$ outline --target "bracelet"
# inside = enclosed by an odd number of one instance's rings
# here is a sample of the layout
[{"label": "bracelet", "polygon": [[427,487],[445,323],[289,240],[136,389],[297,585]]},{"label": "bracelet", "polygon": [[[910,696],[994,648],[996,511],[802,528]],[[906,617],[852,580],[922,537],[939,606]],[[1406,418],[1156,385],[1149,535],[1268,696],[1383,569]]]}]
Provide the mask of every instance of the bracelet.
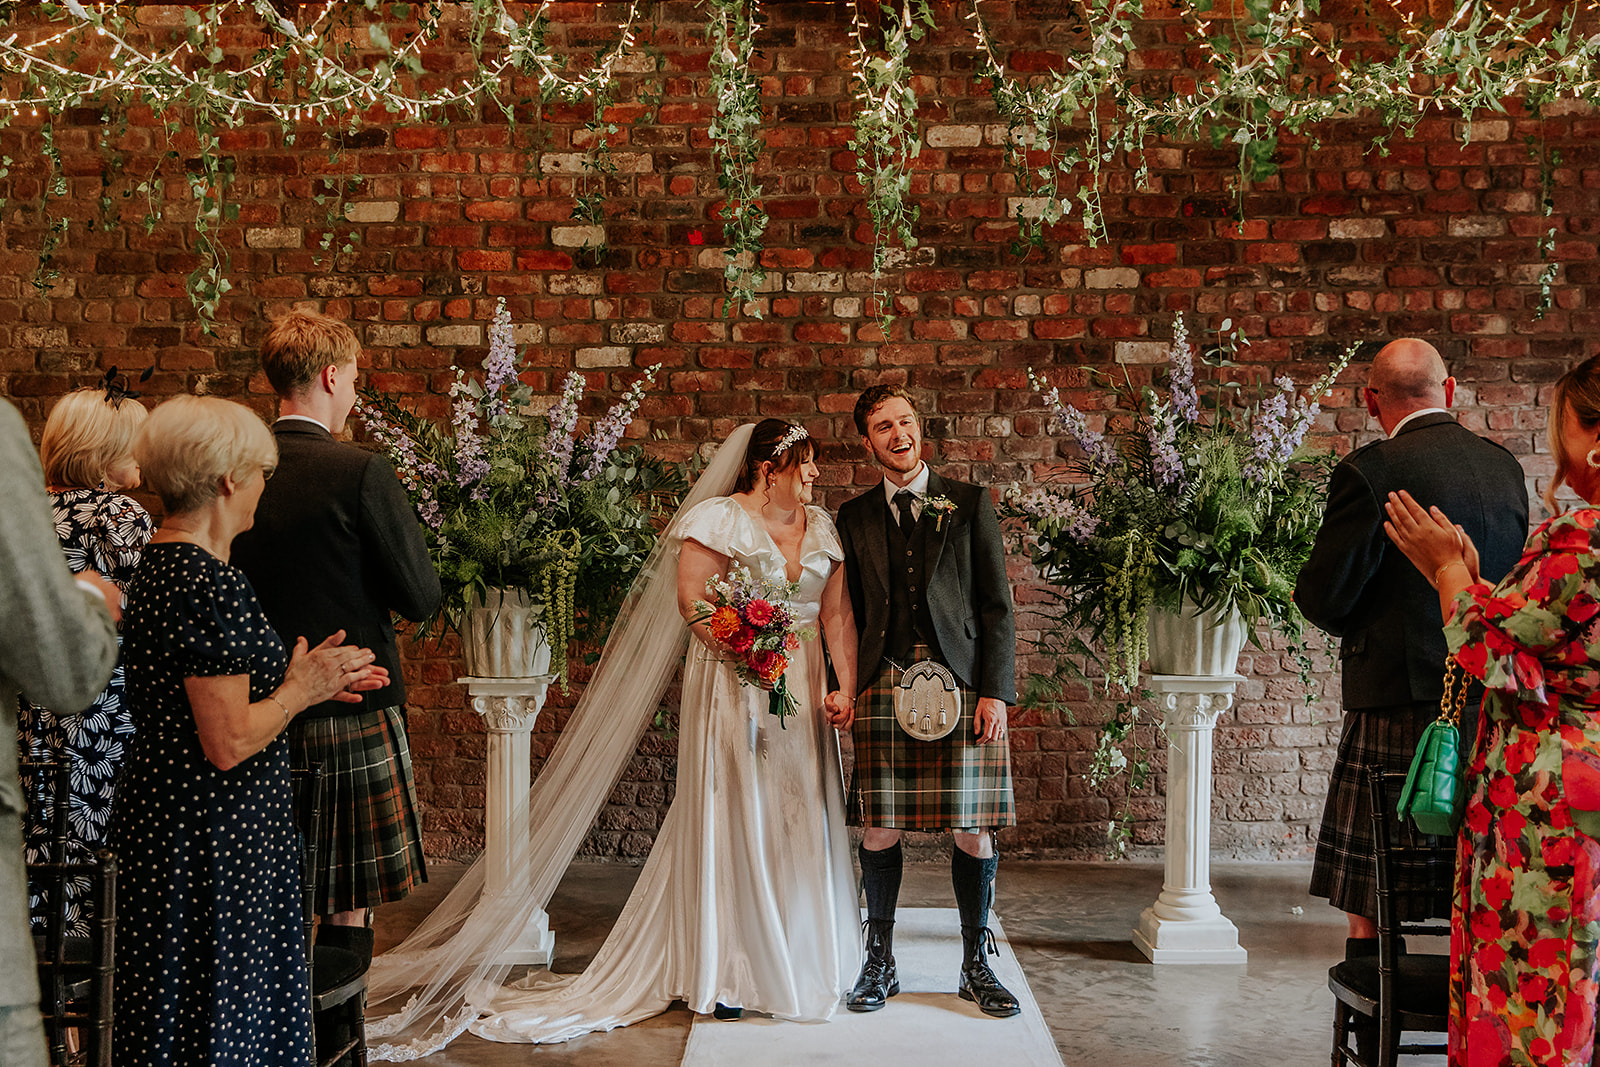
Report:
[{"label": "bracelet", "polygon": [[274,693],[265,698],[277,704],[283,710],[284,716],[283,722],[279,731],[280,733],[287,728],[291,718],[291,714],[287,706]]},{"label": "bracelet", "polygon": [[1466,565],[1464,560],[1459,560],[1450,561],[1437,568],[1434,575],[1432,584],[1435,589],[1437,589],[1443,573],[1450,568],[1459,566],[1465,569]]}]

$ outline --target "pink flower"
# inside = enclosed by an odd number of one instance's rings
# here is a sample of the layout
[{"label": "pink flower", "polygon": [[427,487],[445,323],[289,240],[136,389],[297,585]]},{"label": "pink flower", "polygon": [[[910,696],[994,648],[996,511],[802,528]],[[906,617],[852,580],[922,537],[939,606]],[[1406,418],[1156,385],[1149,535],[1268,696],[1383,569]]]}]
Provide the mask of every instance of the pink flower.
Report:
[{"label": "pink flower", "polygon": [[744,614],[747,622],[758,629],[764,628],[771,623],[774,616],[774,606],[765,599],[753,599],[746,606]]}]

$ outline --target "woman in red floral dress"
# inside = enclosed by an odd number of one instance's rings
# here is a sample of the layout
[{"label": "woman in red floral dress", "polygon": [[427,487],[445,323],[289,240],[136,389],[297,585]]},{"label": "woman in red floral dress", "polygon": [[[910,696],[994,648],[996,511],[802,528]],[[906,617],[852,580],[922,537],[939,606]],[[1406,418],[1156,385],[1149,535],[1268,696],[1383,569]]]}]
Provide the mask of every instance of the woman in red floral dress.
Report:
[{"label": "woman in red floral dress", "polygon": [[[1482,679],[1487,690],[1467,782],[1469,797],[1458,843],[1456,898],[1452,924],[1449,1061],[1459,1067],[1497,1067],[1502,1064],[1591,1065],[1600,959],[1600,708],[1600,513],[1593,505],[1557,514],[1532,533],[1516,568],[1494,589],[1478,580],[1476,550],[1436,508],[1424,510],[1405,493],[1388,502],[1388,534],[1439,590],[1450,648],[1465,671]],[[1600,361],[1597,356],[1570,370],[1556,385],[1549,437],[1558,468],[1544,499],[1555,514],[1554,492],[1565,482],[1589,505],[1600,504]]]}]

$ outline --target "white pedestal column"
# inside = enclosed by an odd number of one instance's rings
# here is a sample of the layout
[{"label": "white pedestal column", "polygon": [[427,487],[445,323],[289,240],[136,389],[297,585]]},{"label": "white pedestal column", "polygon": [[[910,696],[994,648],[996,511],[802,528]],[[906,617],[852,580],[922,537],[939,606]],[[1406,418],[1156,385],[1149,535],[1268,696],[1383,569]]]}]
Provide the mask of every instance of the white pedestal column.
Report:
[{"label": "white pedestal column", "polygon": [[[525,678],[493,678],[465,677],[457,680],[466,686],[474,711],[482,717],[487,728],[486,847],[485,894],[492,896],[518,892],[520,887],[511,884],[511,860],[529,836],[527,799],[530,786],[531,732],[554,675]],[[554,937],[545,911],[539,909],[531,918],[527,927],[500,960],[512,964],[548,965],[553,958]]]},{"label": "white pedestal column", "polygon": [[1155,964],[1239,964],[1247,962],[1247,951],[1239,945],[1236,926],[1221,913],[1209,883],[1213,732],[1218,717],[1231,706],[1239,675],[1209,676],[1153,675],[1147,684],[1161,706],[1168,743],[1168,764],[1166,810],[1165,878],[1163,889],[1154,905],[1143,912],[1133,942]]}]

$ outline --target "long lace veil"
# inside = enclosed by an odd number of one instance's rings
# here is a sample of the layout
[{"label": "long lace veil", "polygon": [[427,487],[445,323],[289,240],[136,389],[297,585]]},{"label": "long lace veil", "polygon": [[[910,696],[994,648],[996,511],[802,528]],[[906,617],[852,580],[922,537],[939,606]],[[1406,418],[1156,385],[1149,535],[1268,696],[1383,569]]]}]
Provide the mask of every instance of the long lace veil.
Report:
[{"label": "long lace veil", "polygon": [[538,909],[544,908],[638,744],[682,658],[689,634],[678,611],[677,588],[681,517],[698,502],[730,493],[743,465],[753,425],[743,425],[729,435],[669,523],[629,591],[594,672],[551,755],[528,793],[530,838],[517,847],[507,884],[516,889],[495,897],[484,892],[486,859],[480,857],[441,903],[404,942],[374,960],[370,971],[367,1025],[372,1059],[394,1061],[417,1059],[440,1049],[469,1027],[513,965],[499,962]]}]

